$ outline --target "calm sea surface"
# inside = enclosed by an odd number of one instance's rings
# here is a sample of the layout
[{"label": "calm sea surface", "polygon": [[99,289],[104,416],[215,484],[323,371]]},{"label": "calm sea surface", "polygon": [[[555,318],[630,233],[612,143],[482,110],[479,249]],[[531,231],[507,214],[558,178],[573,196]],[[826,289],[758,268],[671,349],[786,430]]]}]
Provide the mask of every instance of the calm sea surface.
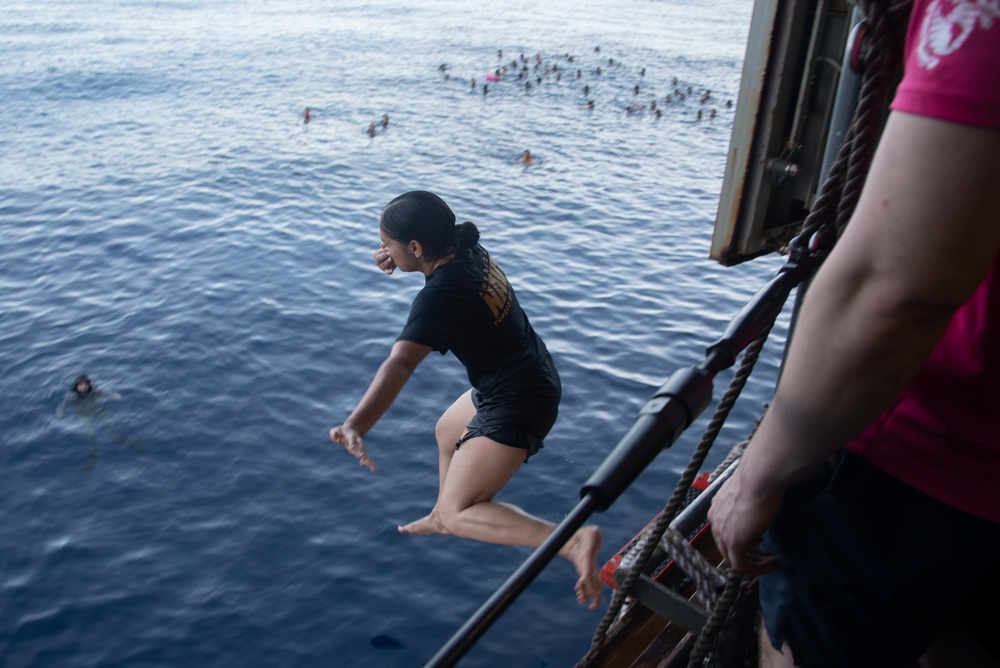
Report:
[{"label": "calm sea surface", "polygon": [[[728,270],[706,259],[733,115],[751,9],[750,0],[559,0],[474,3],[455,0],[64,0],[3,0],[0,17],[0,666],[422,666],[530,553],[526,549],[396,534],[395,526],[427,513],[437,490],[434,420],[467,385],[454,357],[429,357],[367,441],[381,471],[373,477],[327,440],[327,431],[352,409],[401,327],[422,277],[381,274],[372,263],[380,207],[400,192],[423,188],[440,193],[462,219],[475,221],[556,359],[566,389],[559,419],[541,454],[519,472],[500,498],[557,521],[576,505],[579,488],[631,425],[639,408],[674,370],[697,362],[731,317],[782,262],[770,257]],[[602,614],[575,605],[572,568],[561,560],[547,569],[463,661],[462,666],[570,666],[583,653]],[[706,419],[662,455],[612,509],[594,518],[605,530],[602,564],[663,506]],[[786,325],[782,324],[724,437],[741,439],[771,393]],[[56,414],[73,378],[83,371],[108,392],[103,421]],[[510,73],[483,92],[486,75],[523,55],[529,62],[531,89]],[[666,104],[665,95],[691,86],[693,96]],[[391,121],[371,138],[366,128],[385,113]],[[527,148],[538,160],[528,168],[515,160]],[[716,398],[730,377],[717,378]]]}]

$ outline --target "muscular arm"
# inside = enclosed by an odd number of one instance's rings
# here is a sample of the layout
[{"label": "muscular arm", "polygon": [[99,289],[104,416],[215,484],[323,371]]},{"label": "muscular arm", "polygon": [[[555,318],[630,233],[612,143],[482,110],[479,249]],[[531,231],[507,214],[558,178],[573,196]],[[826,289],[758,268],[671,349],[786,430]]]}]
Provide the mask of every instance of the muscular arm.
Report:
[{"label": "muscular arm", "polygon": [[342,425],[332,428],[330,434],[331,440],[343,445],[358,458],[360,463],[374,472],[376,467],[365,452],[363,438],[386,411],[398,395],[414,370],[432,349],[427,346],[408,341],[395,341],[389,355],[380,366],[368,388],[359,403]]},{"label": "muscular arm", "polygon": [[806,296],[781,380],[771,406],[731,480],[720,491],[710,511],[715,539],[734,568],[755,574],[772,567],[773,560],[749,561],[747,555],[776,516],[785,490],[829,456],[878,416],[925,362],[956,311],[977,288],[1000,250],[1000,186],[994,180],[1000,166],[1000,133],[896,112],[891,115],[855,215]]}]

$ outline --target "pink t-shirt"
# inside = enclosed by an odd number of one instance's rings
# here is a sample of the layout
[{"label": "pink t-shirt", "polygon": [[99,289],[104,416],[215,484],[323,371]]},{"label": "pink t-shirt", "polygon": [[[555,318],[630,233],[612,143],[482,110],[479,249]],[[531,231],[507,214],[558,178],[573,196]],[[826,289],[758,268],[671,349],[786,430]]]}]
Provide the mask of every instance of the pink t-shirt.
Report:
[{"label": "pink t-shirt", "polygon": [[[971,514],[1000,524],[1000,255],[972,297],[956,312],[947,330],[926,363],[886,412],[847,446],[875,466],[931,496]],[[996,0],[916,0],[907,39],[904,76],[892,105],[893,110],[989,128],[1000,128],[1000,2]]]},{"label": "pink t-shirt", "polygon": [[904,70],[905,74],[892,105],[893,109],[954,122],[993,128],[1000,128],[1000,26],[1000,3],[996,0],[916,0],[907,36]]}]

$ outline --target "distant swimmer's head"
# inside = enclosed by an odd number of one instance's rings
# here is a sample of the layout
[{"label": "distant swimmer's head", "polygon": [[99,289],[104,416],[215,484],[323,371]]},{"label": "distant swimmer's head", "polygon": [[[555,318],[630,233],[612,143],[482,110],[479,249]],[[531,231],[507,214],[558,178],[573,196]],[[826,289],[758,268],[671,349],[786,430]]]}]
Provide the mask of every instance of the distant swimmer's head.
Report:
[{"label": "distant swimmer's head", "polygon": [[519,159],[519,161],[526,164],[530,164],[536,161],[530,153],[530,150],[525,150]]},{"label": "distant swimmer's head", "polygon": [[89,377],[85,374],[81,374],[73,381],[72,389],[78,396],[82,397],[90,393],[93,389],[92,383]]},{"label": "distant swimmer's head", "polygon": [[474,247],[479,242],[479,231],[471,221],[457,224],[455,214],[441,198],[427,191],[411,191],[394,198],[383,208],[380,218],[380,232],[397,266],[404,271],[422,270],[429,264],[452,255],[457,249]]}]

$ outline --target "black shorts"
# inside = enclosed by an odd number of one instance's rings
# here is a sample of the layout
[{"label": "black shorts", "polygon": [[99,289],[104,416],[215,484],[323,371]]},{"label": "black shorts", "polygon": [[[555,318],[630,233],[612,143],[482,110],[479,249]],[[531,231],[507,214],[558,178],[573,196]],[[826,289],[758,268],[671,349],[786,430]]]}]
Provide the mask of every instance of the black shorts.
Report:
[{"label": "black shorts", "polygon": [[[781,569],[760,579],[761,610],[772,645],[779,649],[787,639],[797,665],[816,667],[914,666],[946,624],[955,620],[976,638],[975,619],[982,621],[980,610],[992,609],[998,587],[989,573],[1000,557],[1000,525],[969,515],[913,489],[848,452],[814,478],[789,490],[780,516],[766,536],[763,548],[779,556]],[[985,641],[996,643],[995,632]]]},{"label": "black shorts", "polygon": [[466,441],[472,438],[482,436],[505,445],[526,450],[525,462],[543,446],[543,440],[556,421],[561,394],[561,384],[559,376],[550,358],[540,373],[528,383],[523,383],[487,395],[473,389],[471,398],[477,411],[456,443],[456,450]]}]

